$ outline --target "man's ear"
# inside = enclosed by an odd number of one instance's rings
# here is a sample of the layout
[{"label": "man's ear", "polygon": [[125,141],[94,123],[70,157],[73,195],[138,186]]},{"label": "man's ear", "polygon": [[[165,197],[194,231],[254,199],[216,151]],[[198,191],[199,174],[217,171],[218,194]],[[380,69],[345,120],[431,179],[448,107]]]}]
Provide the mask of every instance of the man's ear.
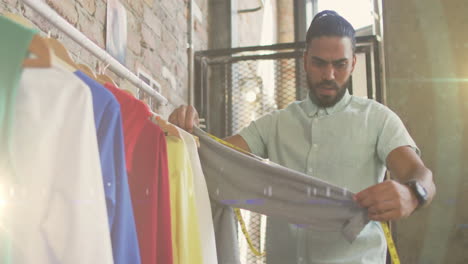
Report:
[{"label": "man's ear", "polygon": [[356,64],[357,60],[356,54],[354,54],[352,60],[352,68],[351,72],[353,72]]}]

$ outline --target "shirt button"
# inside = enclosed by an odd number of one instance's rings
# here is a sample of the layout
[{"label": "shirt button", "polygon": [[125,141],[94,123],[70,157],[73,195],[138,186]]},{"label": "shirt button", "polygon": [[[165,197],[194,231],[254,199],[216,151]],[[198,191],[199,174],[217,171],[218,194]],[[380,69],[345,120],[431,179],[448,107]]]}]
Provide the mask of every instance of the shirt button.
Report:
[{"label": "shirt button", "polygon": [[316,144],[311,145],[314,147],[312,148],[316,148],[314,149],[318,148],[318,145]]},{"label": "shirt button", "polygon": [[309,168],[308,171],[310,173],[312,173],[313,169],[311,168]]},{"label": "shirt button", "polygon": [[318,118],[316,118],[312,121],[316,124],[319,122]]}]

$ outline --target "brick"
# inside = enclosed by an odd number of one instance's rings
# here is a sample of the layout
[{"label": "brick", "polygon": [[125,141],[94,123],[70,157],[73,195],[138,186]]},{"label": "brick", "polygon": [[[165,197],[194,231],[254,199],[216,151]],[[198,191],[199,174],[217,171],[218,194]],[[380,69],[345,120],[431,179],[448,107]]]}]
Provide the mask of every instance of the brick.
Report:
[{"label": "brick", "polygon": [[166,45],[161,45],[160,51],[158,52],[158,56],[162,64],[163,65],[167,65],[171,63],[171,58],[170,54],[171,54],[169,50],[164,46]]},{"label": "brick", "polygon": [[157,38],[153,31],[146,25],[142,25],[142,29],[141,33],[142,39],[142,47],[150,49],[152,51],[154,51],[156,48],[156,38]]},{"label": "brick", "polygon": [[188,66],[188,53],[186,52],[180,55],[182,56],[179,56],[179,61],[181,64],[182,66],[183,64],[186,69]]},{"label": "brick", "polygon": [[94,42],[102,48],[106,47],[105,46],[105,42],[104,31],[103,25],[100,24],[96,21],[88,14],[87,14],[85,10],[80,10],[78,26],[78,29],[85,34],[88,38]]},{"label": "brick", "polygon": [[177,42],[173,35],[168,31],[163,31],[162,38],[163,46],[165,46],[168,50],[170,53],[168,54],[177,54],[178,50],[177,49]]},{"label": "brick", "polygon": [[139,60],[137,64],[139,64],[143,65],[145,69],[151,69],[151,71],[146,70],[147,74],[149,72],[153,73],[155,70],[152,66],[151,68],[152,59],[153,61],[155,57],[153,52],[149,50],[146,49],[142,50],[141,59],[142,60]]},{"label": "brick", "polygon": [[127,5],[127,10],[131,11],[129,10],[135,11],[135,12],[140,18],[143,14],[144,9],[143,6],[143,1],[141,0],[121,0],[121,3]]},{"label": "brick", "polygon": [[127,12],[127,25],[128,30],[140,30],[141,26],[141,22],[139,18],[132,12]]},{"label": "brick", "polygon": [[153,10],[156,15],[160,20],[160,21],[164,21],[167,22],[169,18],[169,14],[168,16],[166,9],[162,8],[161,3],[160,1],[153,9]]},{"label": "brick", "polygon": [[141,53],[141,24],[131,12],[127,12],[127,26],[128,24],[127,32],[128,36],[127,38],[128,48],[137,54],[137,55]]},{"label": "brick", "polygon": [[161,33],[163,26],[161,22],[162,20],[153,13],[151,9],[147,8],[144,11],[144,13],[143,20],[146,25],[150,27],[157,36],[161,37]]},{"label": "brick", "polygon": [[188,92],[185,92],[185,93],[181,95],[182,94],[177,93],[177,91],[169,88],[167,90],[167,97],[171,103],[172,104],[176,106],[178,105],[187,104],[188,94]]},{"label": "brick", "polygon": [[176,14],[178,10],[177,9],[176,1],[162,1],[161,3],[161,7],[165,10],[171,19],[175,16],[172,14]]},{"label": "brick", "polygon": [[180,84],[184,84],[187,78],[188,72],[188,68],[186,64],[181,64],[183,63],[179,62],[175,65],[175,69],[174,74],[179,77],[180,81],[181,80]]},{"label": "brick", "polygon": [[174,18],[177,19],[177,22],[175,23],[178,27],[179,28],[178,31],[180,30],[181,31],[184,33],[186,33],[188,28],[188,21],[186,17],[181,13],[180,13]]},{"label": "brick", "polygon": [[94,15],[94,14],[96,11],[96,7],[95,0],[79,0],[75,1],[78,2],[89,14]]},{"label": "brick", "polygon": [[152,0],[144,0],[145,5],[146,3],[151,9],[153,6],[154,1]]},{"label": "brick", "polygon": [[4,0],[2,4],[1,5],[5,4],[7,5],[4,10],[3,8],[1,11],[3,11],[1,12],[6,11],[11,12],[12,10],[17,8],[18,0]]},{"label": "brick", "polygon": [[52,8],[66,20],[73,25],[77,26],[76,25],[78,21],[78,13],[75,6],[75,2],[70,0],[46,0],[46,3]]},{"label": "brick", "polygon": [[137,56],[132,52],[128,49],[127,48],[126,55],[126,59],[125,66],[131,71],[135,73],[136,71],[136,66]]},{"label": "brick", "polygon": [[94,16],[95,18],[100,24],[105,25],[106,25],[107,15],[107,5],[105,1],[105,0],[103,1],[98,1],[96,4],[96,11]]},{"label": "brick", "polygon": [[127,40],[128,48],[133,51],[136,55],[140,55],[141,53],[141,33],[137,31],[129,30],[128,33]]}]

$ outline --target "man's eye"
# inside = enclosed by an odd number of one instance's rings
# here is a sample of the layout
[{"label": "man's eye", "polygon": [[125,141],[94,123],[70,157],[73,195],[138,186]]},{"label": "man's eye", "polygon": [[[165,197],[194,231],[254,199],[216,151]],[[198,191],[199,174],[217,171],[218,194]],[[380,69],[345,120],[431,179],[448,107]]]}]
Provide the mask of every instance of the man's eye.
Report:
[{"label": "man's eye", "polygon": [[347,62],[340,62],[333,65],[336,66],[334,67],[341,69],[346,67],[347,66]]},{"label": "man's eye", "polygon": [[322,67],[326,65],[328,63],[321,61],[315,61],[314,59],[313,64],[319,67]]}]

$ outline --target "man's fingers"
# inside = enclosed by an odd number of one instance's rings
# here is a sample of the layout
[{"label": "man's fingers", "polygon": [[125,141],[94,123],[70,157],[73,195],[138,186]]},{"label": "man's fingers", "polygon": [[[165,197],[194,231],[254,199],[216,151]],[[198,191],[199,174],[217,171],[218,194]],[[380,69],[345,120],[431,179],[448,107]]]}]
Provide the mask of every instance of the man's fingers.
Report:
[{"label": "man's fingers", "polygon": [[359,201],[358,203],[361,207],[370,209],[371,208],[377,206],[382,206],[383,203],[387,203],[391,201],[393,202],[394,198],[391,194],[387,193],[382,193],[384,194],[376,195],[371,195],[367,196]]},{"label": "man's fingers", "polygon": [[170,115],[168,121],[173,124],[191,133],[193,130],[193,126],[199,124],[198,113],[194,107],[190,106],[182,105],[173,111]]},{"label": "man's fingers", "polygon": [[178,108],[176,108],[170,115],[168,121],[173,124],[176,125],[177,125],[178,112]]},{"label": "man's fingers", "polygon": [[371,196],[373,196],[378,193],[381,192],[382,187],[380,183],[367,188],[356,194],[355,197],[356,202],[360,203],[365,200],[367,199]]},{"label": "man's fingers", "polygon": [[196,112],[193,106],[188,106],[187,109],[185,122],[185,126],[188,132],[192,133],[193,128],[195,120],[194,121]]},{"label": "man's fingers", "polygon": [[177,109],[177,121],[176,125],[185,130],[186,130],[185,123],[186,115],[186,111],[187,107],[186,106],[182,106]]},{"label": "man's fingers", "polygon": [[368,195],[366,196],[362,196],[358,199],[355,201],[362,207],[367,208],[373,205],[375,202],[372,196]]},{"label": "man's fingers", "polygon": [[367,207],[371,205],[375,202],[378,201],[389,200],[394,195],[392,192],[392,183],[388,181],[384,181],[384,182],[374,185],[366,189],[365,189],[358,193],[354,196],[354,200],[359,204],[364,207]]},{"label": "man's fingers", "polygon": [[388,197],[383,197],[384,193],[383,192],[379,192],[376,188],[369,188],[357,194],[355,197],[356,202],[362,207],[368,208],[379,201],[384,198],[386,199]]},{"label": "man's fingers", "polygon": [[391,210],[398,209],[398,207],[395,200],[388,200],[388,201],[384,201],[376,203],[370,207],[368,209],[369,214],[373,215],[376,214],[381,214]]}]

